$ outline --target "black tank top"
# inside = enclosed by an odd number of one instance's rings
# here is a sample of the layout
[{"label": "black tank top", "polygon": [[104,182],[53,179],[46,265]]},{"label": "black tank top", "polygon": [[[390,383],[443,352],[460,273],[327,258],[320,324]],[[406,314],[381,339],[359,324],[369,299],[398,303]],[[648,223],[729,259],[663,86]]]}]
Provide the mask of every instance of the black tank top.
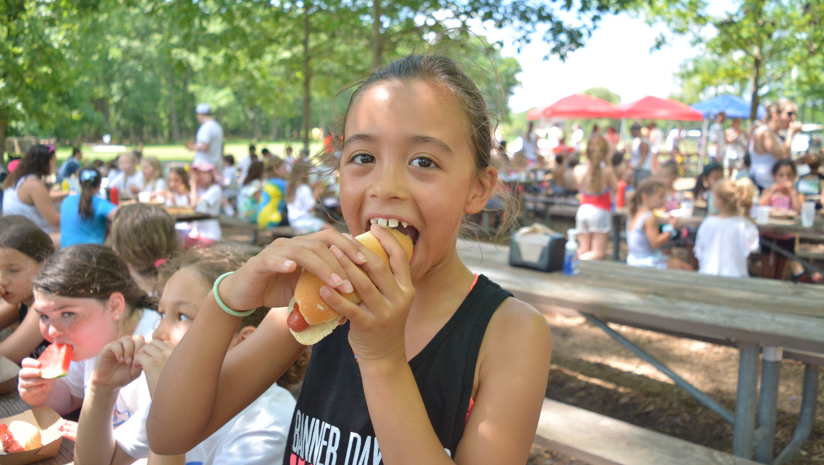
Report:
[{"label": "black tank top", "polygon": [[[284,465],[378,465],[382,463],[379,446],[368,412],[359,368],[348,341],[349,323],[347,322],[314,347],[309,365],[290,428],[284,460]],[[426,408],[431,423],[443,447],[452,457],[461,438],[468,414],[478,354],[489,321],[496,309],[511,294],[481,275],[457,311],[422,351],[409,362]]]}]

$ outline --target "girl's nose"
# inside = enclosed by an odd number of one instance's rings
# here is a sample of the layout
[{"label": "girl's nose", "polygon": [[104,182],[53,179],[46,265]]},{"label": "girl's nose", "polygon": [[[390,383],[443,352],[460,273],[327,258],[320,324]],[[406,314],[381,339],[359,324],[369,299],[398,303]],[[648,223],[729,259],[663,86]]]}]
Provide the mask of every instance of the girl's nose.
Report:
[{"label": "girl's nose", "polygon": [[56,325],[52,324],[51,323],[48,327],[48,333],[50,337],[54,340],[63,334],[63,330]]},{"label": "girl's nose", "polygon": [[382,169],[376,170],[373,177],[370,181],[369,190],[370,196],[386,201],[402,199],[407,196],[407,192],[406,179],[402,170],[393,164],[385,163]]},{"label": "girl's nose", "polygon": [[166,320],[164,317],[159,323],[152,336],[153,339],[157,339],[163,341],[169,341],[168,325],[166,324]]}]

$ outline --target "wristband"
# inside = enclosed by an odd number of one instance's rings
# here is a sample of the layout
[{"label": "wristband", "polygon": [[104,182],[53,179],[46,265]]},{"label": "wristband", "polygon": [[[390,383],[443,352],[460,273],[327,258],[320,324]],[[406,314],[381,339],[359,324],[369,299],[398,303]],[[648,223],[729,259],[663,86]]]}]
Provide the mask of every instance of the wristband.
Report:
[{"label": "wristband", "polygon": [[222,300],[219,295],[218,288],[223,279],[232,274],[234,272],[228,272],[218,277],[213,286],[213,293],[216,301],[220,308],[230,315],[238,317],[245,317],[252,314],[257,309],[253,309],[246,311],[242,312],[236,311],[228,307]]},{"label": "wristband", "polygon": [[664,232],[668,232],[672,235],[670,236],[674,239],[677,238],[679,234],[676,228],[670,224],[667,224],[662,228]]}]

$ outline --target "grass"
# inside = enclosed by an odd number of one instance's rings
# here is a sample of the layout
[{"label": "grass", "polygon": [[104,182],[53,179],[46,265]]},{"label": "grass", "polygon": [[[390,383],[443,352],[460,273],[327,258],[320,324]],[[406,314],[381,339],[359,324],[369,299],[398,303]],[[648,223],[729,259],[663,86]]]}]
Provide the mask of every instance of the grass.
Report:
[{"label": "grass", "polygon": [[[183,143],[171,145],[145,145],[143,151],[144,157],[156,157],[162,162],[191,162],[195,153],[186,149]],[[254,142],[258,155],[263,148],[267,148],[277,156],[283,156],[286,145],[291,145],[294,150],[294,155],[297,156],[302,145],[301,141],[289,140],[265,141]],[[99,159],[105,162],[115,158],[121,153],[137,149],[137,145],[129,145],[121,152],[95,152],[93,146],[84,145],[82,149],[85,163],[89,163],[93,160]],[[248,150],[249,140],[224,140],[224,153],[234,155],[237,161],[248,156]],[[61,163],[71,155],[71,148],[59,148],[57,152],[58,162]],[[314,154],[322,149],[322,142],[314,141],[310,146],[310,153]]]}]

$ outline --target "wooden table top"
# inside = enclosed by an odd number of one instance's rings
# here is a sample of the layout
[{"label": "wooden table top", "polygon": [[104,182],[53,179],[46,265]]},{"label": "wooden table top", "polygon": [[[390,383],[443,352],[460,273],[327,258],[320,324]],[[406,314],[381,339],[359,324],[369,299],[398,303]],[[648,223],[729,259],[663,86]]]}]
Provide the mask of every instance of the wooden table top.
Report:
[{"label": "wooden table top", "polygon": [[789,349],[824,354],[824,286],[809,285],[756,278],[741,279],[702,275],[694,272],[629,267],[624,264],[605,261],[581,263],[579,276],[572,277],[557,273],[546,273],[507,266],[509,247],[492,244],[469,242],[459,244],[459,253],[465,264],[476,273],[483,273],[519,298],[537,307],[557,306],[572,309],[610,321],[638,327],[723,340],[753,342],[768,346],[779,346]]}]

